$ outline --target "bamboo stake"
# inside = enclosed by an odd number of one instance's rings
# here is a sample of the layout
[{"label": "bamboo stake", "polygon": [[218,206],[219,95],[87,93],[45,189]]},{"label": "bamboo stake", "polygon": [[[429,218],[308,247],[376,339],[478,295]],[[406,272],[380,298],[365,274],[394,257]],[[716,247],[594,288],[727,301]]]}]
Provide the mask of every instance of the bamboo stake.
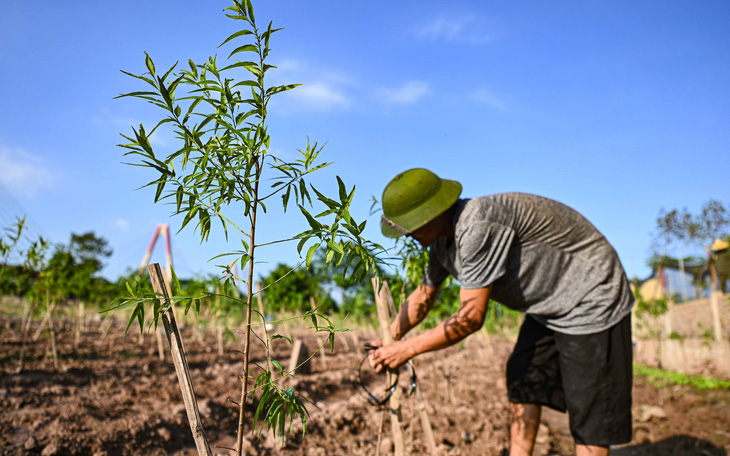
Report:
[{"label": "bamboo stake", "polygon": [[158,262],[147,266],[154,291],[163,296],[162,305],[169,308],[161,316],[170,347],[171,353],[188,418],[189,423],[199,455],[208,456],[214,455],[210,449],[199,412],[182,340],[178,329],[161,269]]},{"label": "bamboo stake", "polygon": [[[385,346],[394,342],[390,329],[390,321],[388,297],[392,302],[392,297],[387,282],[383,281],[381,288],[378,278],[373,278],[372,281],[375,292],[375,297],[382,341]],[[390,418],[396,456],[405,456],[405,448],[403,430],[403,419],[400,402],[401,398],[400,388],[396,388],[389,400],[390,410]],[[389,375],[389,385],[393,378],[392,371]]]}]

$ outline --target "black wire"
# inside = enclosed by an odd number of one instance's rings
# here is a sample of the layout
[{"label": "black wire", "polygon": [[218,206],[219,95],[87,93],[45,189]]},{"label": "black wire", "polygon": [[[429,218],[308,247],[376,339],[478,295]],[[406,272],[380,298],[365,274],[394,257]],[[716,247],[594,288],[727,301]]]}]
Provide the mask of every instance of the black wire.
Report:
[{"label": "black wire", "polygon": [[[391,385],[387,389],[388,393],[384,398],[380,399],[376,396],[366,387],[362,377],[362,367],[369,356],[369,351],[377,349],[377,348],[365,342],[364,346],[367,353],[361,360],[358,365],[357,371],[358,383],[366,395],[366,397],[374,406],[381,406],[387,403],[396,390],[398,385],[399,375],[399,370],[394,370],[393,372],[395,376]],[[412,361],[409,360],[407,364],[410,372],[409,395],[413,394],[417,386],[417,376]]]}]

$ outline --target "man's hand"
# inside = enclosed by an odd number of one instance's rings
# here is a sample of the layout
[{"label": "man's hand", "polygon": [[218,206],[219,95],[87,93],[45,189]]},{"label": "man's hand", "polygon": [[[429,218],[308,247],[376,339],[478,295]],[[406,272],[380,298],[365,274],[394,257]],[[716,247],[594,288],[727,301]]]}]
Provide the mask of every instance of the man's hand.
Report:
[{"label": "man's hand", "polygon": [[385,368],[396,368],[404,364],[417,354],[413,349],[409,341],[398,341],[382,347],[382,340],[378,339],[370,343],[375,349],[370,351],[369,356],[369,363],[374,370],[379,373]]}]

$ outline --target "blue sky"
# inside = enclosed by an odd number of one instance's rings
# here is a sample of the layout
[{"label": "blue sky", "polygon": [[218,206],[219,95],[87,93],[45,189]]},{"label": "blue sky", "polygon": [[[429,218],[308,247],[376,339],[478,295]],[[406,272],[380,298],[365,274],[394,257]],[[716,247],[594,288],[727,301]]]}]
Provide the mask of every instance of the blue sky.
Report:
[{"label": "blue sky", "polygon": [[[727,202],[730,127],[730,3],[725,1],[631,2],[608,1],[502,2],[491,1],[303,2],[269,0],[255,2],[258,23],[286,27],[272,38],[272,83],[304,83],[302,87],[279,97],[269,112],[273,152],[289,158],[310,139],[328,143],[322,155],[334,164],[314,180],[319,187],[333,192],[335,175],[356,188],[355,218],[370,220],[366,235],[390,245],[379,233],[377,217],[368,215],[371,195],[379,197],[386,183],[398,172],[414,167],[427,167],[443,177],[462,181],[465,197],[508,191],[530,192],[557,199],[584,214],[614,244],[630,276],[646,276],[651,235],[660,208],[687,208],[696,212],[709,197]],[[170,207],[153,204],[152,189],[134,190],[155,177],[149,171],[124,165],[119,134],[142,122],[151,126],[162,114],[139,101],[112,97],[142,88],[119,70],[143,73],[145,50],[160,68],[191,59],[200,63],[211,54],[228,55],[217,47],[238,25],[223,15],[224,1],[33,2],[5,0],[0,17],[0,173],[0,226],[8,226],[16,215],[28,214],[30,235],[41,234],[56,242],[67,242],[71,232],[94,231],[108,240],[115,251],[104,273],[111,278],[139,264],[158,223],[170,223],[174,233],[182,220],[169,217]],[[180,276],[215,270],[208,258],[238,246],[215,235],[203,246],[189,229],[173,237],[173,261]],[[304,221],[294,213],[284,216],[274,209],[259,233],[270,241],[305,228]],[[261,273],[280,261],[292,264],[297,259],[293,246],[280,245],[261,252]],[[174,136],[162,132],[153,143],[160,154],[174,150]],[[165,261],[161,244],[152,261]]]}]

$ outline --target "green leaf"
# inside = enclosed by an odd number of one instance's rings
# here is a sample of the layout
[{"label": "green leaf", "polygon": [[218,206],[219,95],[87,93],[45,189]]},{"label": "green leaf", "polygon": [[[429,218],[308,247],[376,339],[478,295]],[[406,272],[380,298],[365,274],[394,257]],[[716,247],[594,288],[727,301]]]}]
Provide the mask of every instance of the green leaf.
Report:
[{"label": "green leaf", "polygon": [[288,337],[284,336],[280,334],[276,334],[272,336],[271,336],[270,340],[283,339],[287,340],[290,344],[293,344],[293,340]]},{"label": "green leaf", "polygon": [[271,87],[266,90],[266,95],[270,97],[278,93],[280,93],[291,90],[302,85],[303,84],[288,84],[290,85],[275,86]]},{"label": "green leaf", "polygon": [[143,329],[143,303],[139,303],[135,308],[131,316],[128,324],[125,330],[125,334],[128,332],[135,319],[138,319],[140,322],[140,331],[144,330]]},{"label": "green leaf", "polygon": [[218,48],[222,47],[224,45],[234,39],[243,36],[251,35],[254,33],[250,30],[242,30],[240,31],[235,33],[231,35],[224,41],[218,46]]},{"label": "green leaf", "polygon": [[250,255],[249,254],[245,254],[241,256],[240,265],[240,269],[243,270],[248,263],[250,259]]},{"label": "green leaf", "polygon": [[319,246],[319,244],[313,244],[309,249],[307,253],[306,260],[306,265],[308,268],[311,264],[312,259],[315,252]]},{"label": "green leaf", "polygon": [[344,251],[339,243],[333,242],[335,241],[330,240],[327,244],[330,248],[336,252],[341,255],[344,255]]},{"label": "green leaf", "polygon": [[347,193],[345,184],[339,176],[336,176],[337,182],[338,182],[339,194],[340,201],[344,203],[345,202],[347,201]]},{"label": "green leaf", "polygon": [[167,181],[163,178],[161,178],[158,182],[157,190],[156,193],[154,201],[157,202],[160,200],[160,196],[164,188]]},{"label": "green leaf", "polygon": [[197,68],[194,62],[193,62],[190,58],[188,62],[191,70],[191,74],[196,78],[198,77],[198,73]]},{"label": "green leaf", "polygon": [[290,198],[291,186],[289,186],[284,194],[282,195],[283,205],[284,212],[286,212],[289,199]]},{"label": "green leaf", "polygon": [[173,283],[174,288],[172,289],[174,290],[173,294],[181,294],[182,292],[182,287],[178,278],[174,270],[170,264],[171,275]]},{"label": "green leaf", "polygon": [[284,369],[280,363],[280,362],[274,359],[271,359],[271,361],[281,374],[282,372],[283,374]]},{"label": "green leaf", "polygon": [[253,26],[255,23],[254,11],[252,2],[249,0],[247,0],[246,4],[247,10],[247,14],[249,19]]},{"label": "green leaf", "polygon": [[155,74],[155,67],[153,62],[150,56],[145,52],[145,63],[150,73],[154,76]]},{"label": "green leaf", "polygon": [[257,52],[258,50],[256,46],[251,44],[248,44],[240,46],[233,51],[231,53],[228,57],[229,59],[234,55],[243,52]]},{"label": "green leaf", "polygon": [[310,215],[303,206],[299,205],[299,207],[302,213],[303,213],[311,227],[315,230],[320,230],[323,226]]}]

